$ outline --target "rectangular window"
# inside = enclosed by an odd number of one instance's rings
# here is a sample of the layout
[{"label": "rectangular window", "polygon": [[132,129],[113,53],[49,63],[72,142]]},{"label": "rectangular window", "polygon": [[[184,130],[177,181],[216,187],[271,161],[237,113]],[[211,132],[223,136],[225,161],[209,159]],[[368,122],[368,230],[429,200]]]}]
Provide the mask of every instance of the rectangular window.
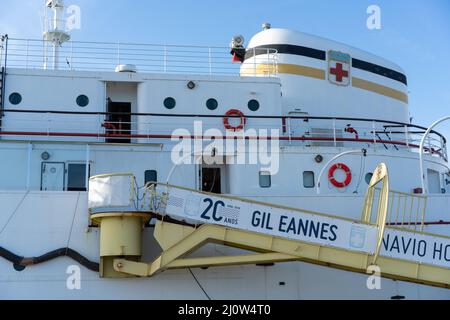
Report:
[{"label": "rectangular window", "polygon": [[68,168],[67,175],[68,176],[67,191],[79,191],[77,192],[87,191],[86,182],[86,165],[84,164],[68,164]]},{"label": "rectangular window", "polygon": [[303,172],[303,182],[304,188],[314,188],[315,186],[315,176],[313,171],[307,171]]},{"label": "rectangular window", "polygon": [[149,182],[158,182],[157,175],[157,171],[155,170],[148,170],[146,171],[145,172],[145,184],[147,184]]},{"label": "rectangular window", "polygon": [[270,188],[271,186],[271,176],[270,172],[265,171],[261,171],[259,174],[259,183],[261,188]]}]

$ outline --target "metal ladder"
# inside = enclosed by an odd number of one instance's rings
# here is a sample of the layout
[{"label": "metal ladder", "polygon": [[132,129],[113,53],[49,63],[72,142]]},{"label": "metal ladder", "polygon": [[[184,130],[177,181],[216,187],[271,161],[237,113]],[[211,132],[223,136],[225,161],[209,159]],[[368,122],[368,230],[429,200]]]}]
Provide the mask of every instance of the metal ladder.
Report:
[{"label": "metal ladder", "polygon": [[3,109],[4,104],[3,103],[3,88],[4,88],[3,84],[5,76],[5,68],[2,66],[0,69],[0,104]]},{"label": "metal ladder", "polygon": [[4,100],[5,88],[4,84],[5,74],[5,67],[3,66],[1,67],[0,68],[0,130],[1,132],[2,124],[2,119],[4,115],[3,111],[4,109]]}]

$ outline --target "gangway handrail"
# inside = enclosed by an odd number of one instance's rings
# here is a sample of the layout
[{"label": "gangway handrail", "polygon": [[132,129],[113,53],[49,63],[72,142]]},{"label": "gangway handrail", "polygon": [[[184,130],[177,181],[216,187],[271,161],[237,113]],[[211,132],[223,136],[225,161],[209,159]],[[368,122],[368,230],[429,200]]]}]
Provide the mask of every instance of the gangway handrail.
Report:
[{"label": "gangway handrail", "polygon": [[376,264],[378,257],[379,257],[383,240],[386,226],[387,215],[389,199],[389,177],[387,168],[385,164],[380,164],[374,172],[367,191],[362,217],[362,221],[369,223],[371,221],[375,189],[376,186],[380,183],[382,184],[377,209],[377,214],[376,216],[378,229],[377,244],[372,264]]}]

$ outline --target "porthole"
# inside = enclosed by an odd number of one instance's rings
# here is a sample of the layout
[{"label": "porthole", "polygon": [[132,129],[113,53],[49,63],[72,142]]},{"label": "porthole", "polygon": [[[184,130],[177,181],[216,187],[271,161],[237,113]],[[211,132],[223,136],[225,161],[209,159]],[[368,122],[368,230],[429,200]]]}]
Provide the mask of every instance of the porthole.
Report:
[{"label": "porthole", "polygon": [[365,177],[365,180],[368,185],[370,185],[371,179],[372,181],[373,173],[367,173]]},{"label": "porthole", "polygon": [[260,106],[260,103],[256,100],[250,100],[248,103],[248,107],[251,111],[255,112],[259,110]]},{"label": "porthole", "polygon": [[19,93],[15,92],[13,93],[11,93],[9,97],[9,102],[14,105],[17,105],[21,103],[22,99],[22,97]]},{"label": "porthole", "polygon": [[79,95],[76,100],[77,105],[80,107],[86,107],[89,103],[89,98],[85,95]]},{"label": "porthole", "polygon": [[217,109],[218,107],[218,103],[216,99],[210,98],[212,99],[207,100],[206,105],[208,109],[212,111]]},{"label": "porthole", "polygon": [[174,109],[176,105],[176,100],[174,98],[170,97],[169,97],[164,100],[164,104],[165,108],[170,109],[168,110],[173,109]]}]

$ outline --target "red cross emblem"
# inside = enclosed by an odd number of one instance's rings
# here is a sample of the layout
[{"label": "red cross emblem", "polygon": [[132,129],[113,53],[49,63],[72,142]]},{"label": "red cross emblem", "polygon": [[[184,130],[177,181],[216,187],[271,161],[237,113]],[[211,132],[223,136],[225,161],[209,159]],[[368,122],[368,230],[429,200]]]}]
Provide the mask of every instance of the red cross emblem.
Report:
[{"label": "red cross emblem", "polygon": [[329,81],[334,84],[342,86],[348,86],[350,83],[350,67],[351,59],[350,55],[344,53],[333,51],[328,51],[329,69]]},{"label": "red cross emblem", "polygon": [[336,81],[339,82],[343,82],[343,77],[348,78],[349,74],[349,72],[345,70],[343,70],[343,64],[341,63],[336,63],[336,68],[332,68],[330,69],[330,73],[336,76]]}]

